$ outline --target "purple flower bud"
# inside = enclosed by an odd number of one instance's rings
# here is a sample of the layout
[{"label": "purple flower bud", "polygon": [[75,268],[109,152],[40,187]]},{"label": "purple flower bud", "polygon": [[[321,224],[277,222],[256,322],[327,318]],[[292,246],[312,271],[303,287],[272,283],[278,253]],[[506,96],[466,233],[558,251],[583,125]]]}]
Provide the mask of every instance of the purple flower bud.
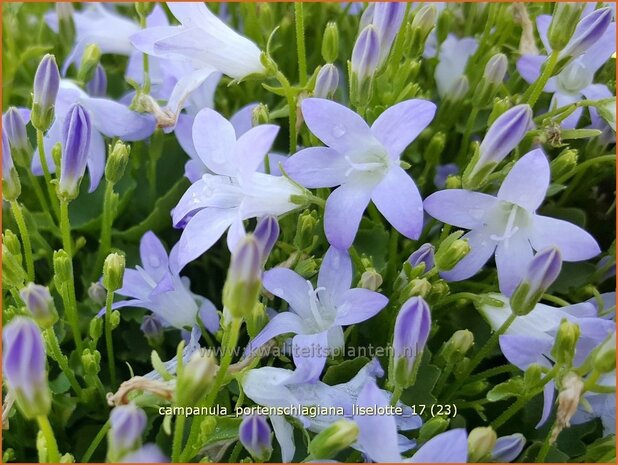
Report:
[{"label": "purple flower bud", "polygon": [[261,248],[262,264],[265,263],[279,236],[280,230],[276,216],[269,215],[260,219],[257,224],[254,233],[255,238]]},{"label": "purple flower bud", "polygon": [[351,65],[352,74],[354,73],[359,84],[373,75],[379,63],[380,55],[380,42],[378,33],[375,27],[370,24],[361,31],[355,43],[352,54]]},{"label": "purple flower bud", "polygon": [[53,121],[54,113],[54,107],[59,88],[60,80],[60,75],[54,55],[47,54],[42,59],[37,69],[34,80],[32,113],[31,117],[33,125],[39,130],[44,131],[48,129]]},{"label": "purple flower bud", "polygon": [[484,76],[487,81],[493,84],[498,84],[502,83],[506,74],[508,65],[508,61],[506,55],[499,53],[490,58],[487,63],[484,72]]},{"label": "purple flower bud", "polygon": [[380,55],[379,62],[380,66],[386,61],[395,37],[399,30],[405,14],[406,4],[403,2],[385,2],[383,3],[377,3],[374,10],[372,23],[377,30],[380,43]]},{"label": "purple flower bud", "polygon": [[135,405],[131,403],[130,404],[122,405],[115,407],[110,414],[110,419],[111,427],[108,434],[110,457],[110,459],[119,458],[138,447],[147,422],[147,417],[144,411]]},{"label": "purple flower bud", "polygon": [[150,315],[145,315],[142,323],[140,327],[145,336],[150,342],[155,343],[159,343],[163,341],[163,327],[161,321],[156,315],[152,314]]},{"label": "purple flower bud", "polygon": [[50,408],[50,397],[47,383],[46,368],[46,355],[42,335],[36,324],[29,318],[18,316],[10,321],[3,329],[3,374],[8,387],[14,392],[19,407],[26,418],[33,418],[40,415],[46,415]]},{"label": "purple flower bud", "polygon": [[239,428],[239,439],[241,443],[250,454],[258,461],[265,461],[269,459],[272,452],[272,439],[271,430],[265,418],[259,415],[250,415],[243,418]]},{"label": "purple flower bud", "polygon": [[18,175],[13,162],[11,149],[8,136],[3,126],[2,131],[2,191],[5,200],[11,201],[17,199],[21,192],[21,186]]},{"label": "purple flower bud", "polygon": [[418,356],[423,350],[427,341],[431,325],[431,315],[429,307],[422,297],[414,296],[404,303],[396,319],[394,330],[393,344],[394,356],[393,360],[395,373],[394,376],[395,383],[402,387],[406,387],[413,384],[420,358]]},{"label": "purple flower bud", "polygon": [[602,37],[608,28],[612,19],[613,13],[610,8],[603,8],[594,11],[582,19],[578,24],[571,39],[566,46],[561,52],[561,57],[569,56],[574,57],[581,55],[585,52]]},{"label": "purple flower bud", "polygon": [[359,23],[359,30],[363,30],[367,26],[373,22],[374,15],[376,3],[370,2],[365,9],[362,14]]},{"label": "purple flower bud", "polygon": [[84,175],[87,164],[90,145],[91,129],[90,117],[84,108],[80,104],[75,104],[70,108],[64,123],[63,130],[62,147],[61,170],[60,179],[58,185],[58,195],[71,200],[77,196],[81,180]]},{"label": "purple flower bud", "polygon": [[48,327],[54,324],[57,319],[57,314],[53,299],[47,287],[33,283],[30,283],[20,291],[20,295],[26,306],[41,327]]},{"label": "purple flower bud", "polygon": [[170,461],[168,457],[164,455],[156,444],[149,443],[135,451],[125,455],[119,463],[167,463]]},{"label": "purple flower bud", "polygon": [[408,262],[414,267],[419,266],[422,262],[425,266],[424,272],[431,270],[434,266],[434,255],[435,249],[433,245],[429,243],[425,243],[419,247],[416,251],[412,253],[408,259]]},{"label": "purple flower bud", "polygon": [[514,313],[518,315],[526,315],[534,308],[542,296],[557,278],[560,273],[562,264],[562,259],[559,249],[554,247],[550,247],[537,252],[529,264],[524,276],[521,282],[514,291],[510,300],[511,307]]},{"label": "purple flower bud", "polygon": [[233,317],[237,318],[248,315],[251,312],[257,301],[261,286],[262,262],[262,248],[255,236],[251,235],[247,235],[243,240],[241,240],[231,258],[231,262],[223,293],[223,303]]},{"label": "purple flower bud", "polygon": [[453,84],[451,88],[447,91],[446,97],[451,100],[455,102],[459,101],[464,99],[467,94],[469,90],[469,81],[466,75],[461,75]]},{"label": "purple flower bud", "polygon": [[327,64],[322,67],[318,73],[314,89],[313,96],[319,98],[331,98],[337,89],[339,82],[339,72],[335,65],[331,64]]},{"label": "purple flower bud", "polygon": [[11,148],[15,151],[24,151],[29,153],[31,149],[28,139],[26,129],[26,124],[20,111],[14,107],[10,107],[4,115],[2,119],[3,127],[6,130]]},{"label": "purple flower bud", "polygon": [[533,111],[528,104],[522,104],[514,107],[499,116],[488,130],[483,140],[480,145],[480,155],[473,171],[478,172],[490,163],[498,164],[520,143],[525,135],[532,126]]},{"label": "purple flower bud", "polygon": [[107,78],[105,70],[99,62],[96,67],[91,80],[87,83],[86,88],[88,94],[92,97],[103,97],[106,95],[107,87]]}]

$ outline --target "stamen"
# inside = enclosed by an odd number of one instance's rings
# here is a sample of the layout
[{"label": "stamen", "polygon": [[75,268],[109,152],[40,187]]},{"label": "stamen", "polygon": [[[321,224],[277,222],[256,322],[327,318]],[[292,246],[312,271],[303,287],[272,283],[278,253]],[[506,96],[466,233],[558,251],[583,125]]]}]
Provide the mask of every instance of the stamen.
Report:
[{"label": "stamen", "polygon": [[520,228],[518,226],[514,226],[515,221],[518,207],[514,204],[511,209],[503,235],[499,236],[494,234],[490,235],[490,239],[497,241],[509,240],[512,236],[518,232]]}]

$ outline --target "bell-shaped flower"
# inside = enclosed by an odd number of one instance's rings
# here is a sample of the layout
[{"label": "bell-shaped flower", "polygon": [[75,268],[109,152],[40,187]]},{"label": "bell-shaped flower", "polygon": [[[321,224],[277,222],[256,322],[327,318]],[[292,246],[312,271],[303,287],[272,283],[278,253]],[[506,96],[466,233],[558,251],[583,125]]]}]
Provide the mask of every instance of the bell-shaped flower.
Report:
[{"label": "bell-shaped flower", "polygon": [[496,196],[460,189],[449,189],[434,193],[425,200],[425,211],[444,223],[471,230],[462,237],[468,240],[471,250],[451,271],[441,273],[446,280],[455,281],[466,279],[476,274],[495,253],[496,264],[501,292],[509,296],[521,280],[533,256],[533,251],[553,246],[560,250],[563,261],[580,261],[595,257],[600,251],[597,242],[590,234],[581,228],[564,220],[538,215],[536,211],[544,200],[550,182],[550,166],[543,150],[535,149],[519,159],[505,178]]},{"label": "bell-shaped flower", "polygon": [[[558,308],[543,304],[537,304],[533,310],[526,315],[516,318],[499,340],[501,350],[508,361],[522,370],[526,369],[532,364],[538,364],[545,367],[550,368],[553,362],[552,349],[557,331],[563,319],[578,325],[580,329],[580,336],[577,342],[573,364],[576,367],[580,366],[593,349],[603,342],[615,329],[615,322],[598,318],[596,308],[591,303],[585,302]],[[490,294],[491,297],[504,303],[501,308],[486,304],[480,308],[481,315],[488,321],[493,330],[497,330],[506,320],[512,312],[507,299],[499,294]],[[551,412],[554,397],[555,385],[553,379],[544,387],[544,406],[541,418],[537,426],[544,424]]]},{"label": "bell-shaped flower", "polygon": [[176,266],[180,269],[206,251],[231,227],[228,237],[228,245],[232,248],[244,234],[243,220],[271,215],[279,216],[298,207],[293,201],[293,196],[303,196],[305,191],[285,177],[275,176],[256,172],[273,143],[279,128],[273,125],[262,125],[254,127],[238,138],[232,124],[214,110],[206,108],[197,114],[193,128],[193,141],[200,159],[213,174],[205,174],[189,188],[173,211],[173,221],[176,226],[187,223],[178,244]]},{"label": "bell-shaped flower", "polygon": [[74,199],[78,194],[79,187],[87,165],[91,139],[92,129],[91,119],[87,111],[79,104],[75,104],[70,108],[62,128],[62,151],[60,177],[57,189],[58,195],[63,198]]},{"label": "bell-shaped flower", "polygon": [[[55,166],[52,156],[52,149],[54,145],[62,140],[62,127],[71,107],[75,104],[79,104],[88,115],[91,123],[90,145],[87,157],[87,166],[90,177],[90,193],[96,189],[104,173],[105,166],[106,148],[104,137],[117,137],[125,141],[133,141],[142,140],[151,135],[155,128],[155,123],[152,117],[139,114],[130,110],[124,105],[109,99],[90,97],[71,81],[62,80],[56,101],[55,112],[56,118],[44,138],[45,151],[50,172],[55,172]],[[38,154],[32,157],[32,170],[35,175],[43,175]]]},{"label": "bell-shaped flower", "polygon": [[[359,394],[367,383],[375,383],[375,378],[383,376],[384,372],[375,358],[366,365],[348,382],[331,386],[319,381],[309,384],[299,384],[295,382],[296,375],[293,371],[281,368],[267,367],[249,370],[240,380],[244,393],[257,404],[268,407],[279,407],[302,406],[306,407],[319,406],[325,408],[337,407],[343,409],[343,416],[334,414],[312,415],[304,416],[299,413],[292,415],[310,431],[319,433],[337,421],[343,419],[351,420],[354,414],[353,407],[359,404]],[[283,462],[288,462],[293,459],[295,450],[292,427],[283,416],[271,415],[270,419],[277,439],[281,446]],[[410,441],[400,435],[397,442],[397,430],[404,431],[420,428],[422,422],[419,416],[413,414],[412,409],[399,402],[396,404],[403,409],[403,415],[391,417],[395,425],[394,433],[397,443],[397,449],[403,452],[411,447]],[[388,402],[392,394],[387,391],[381,391]],[[360,442],[353,446],[361,450]]]},{"label": "bell-shaped flower", "polygon": [[296,369],[296,382],[315,382],[320,375],[328,357],[343,349],[344,341],[342,326],[359,323],[372,317],[387,305],[388,299],[381,294],[367,289],[359,288],[350,289],[352,282],[352,262],[347,252],[331,247],[325,255],[320,268],[316,289],[311,282],[287,268],[280,267],[269,270],[264,274],[263,285],[268,291],[286,301],[290,306],[290,311],[277,314],[257,336],[247,346],[246,352],[251,353],[274,337],[288,333],[295,334],[292,343],[292,353]]},{"label": "bell-shaped flower", "polygon": [[356,113],[344,106],[328,100],[312,98],[302,101],[302,113],[308,128],[328,147],[313,147],[302,150],[288,159],[283,166],[291,178],[308,188],[331,187],[340,186],[332,192],[326,202],[324,224],[326,236],[331,245],[341,249],[347,249],[352,245],[365,209],[371,200],[395,229],[408,238],[415,239],[420,235],[423,222],[422,199],[414,181],[401,166],[400,158],[403,151],[428,125],[435,114],[436,106],[428,101],[415,99],[401,102],[389,108],[380,115],[371,127]]},{"label": "bell-shaped flower", "polygon": [[169,2],[168,7],[181,26],[163,26],[148,28],[131,35],[131,41],[136,48],[152,56],[169,59],[182,59],[191,63],[197,69],[217,70],[235,79],[242,79],[253,74],[263,74],[265,70],[260,60],[261,51],[253,42],[237,33],[209,10],[205,4],[188,2]]},{"label": "bell-shaped flower", "polygon": [[197,317],[201,318],[206,328],[213,333],[219,329],[219,317],[213,304],[207,299],[191,292],[189,278],[181,277],[173,271],[175,250],[173,248],[169,258],[163,245],[153,232],[148,231],[142,238],[140,242],[140,255],[142,266],[138,265],[133,269],[129,268],[125,269],[122,288],[115,292],[119,295],[128,297],[131,299],[114,303],[112,308],[132,307],[145,308],[152,312],[163,321],[165,325],[182,329],[187,327],[192,328],[197,324]]},{"label": "bell-shaped flower", "polygon": [[[612,93],[605,84],[594,84],[594,77],[596,73],[609,59],[616,50],[615,38],[616,34],[615,21],[607,25],[603,33],[578,56],[570,62],[566,66],[558,75],[549,79],[543,90],[553,95],[550,106],[556,108],[566,106],[577,102],[583,99],[596,100],[612,97]],[[517,70],[526,81],[531,84],[537,80],[541,73],[541,68],[547,59],[546,55],[524,55],[517,61]],[[542,15],[537,18],[537,29],[547,52],[552,52],[547,37],[547,31],[552,17],[548,15]],[[561,122],[561,126],[566,129],[572,129],[576,127],[584,109],[579,107]],[[589,110],[594,127],[601,122],[596,109],[590,106]]]},{"label": "bell-shaped flower", "polygon": [[443,98],[451,94],[462,76],[464,75],[468,60],[476,51],[478,47],[477,41],[472,38],[466,38],[458,39],[454,35],[450,34],[440,46],[439,55],[439,61],[435,70],[435,77],[438,93]]}]

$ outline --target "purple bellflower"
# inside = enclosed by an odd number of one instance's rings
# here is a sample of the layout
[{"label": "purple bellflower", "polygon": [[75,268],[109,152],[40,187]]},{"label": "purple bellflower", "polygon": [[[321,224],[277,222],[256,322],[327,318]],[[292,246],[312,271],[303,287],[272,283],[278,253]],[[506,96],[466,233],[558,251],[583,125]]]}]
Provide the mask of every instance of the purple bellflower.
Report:
[{"label": "purple bellflower", "polygon": [[[73,83],[67,80],[62,80],[56,103],[55,111],[56,119],[45,136],[44,141],[45,152],[47,157],[47,163],[51,172],[55,172],[55,166],[52,156],[52,147],[62,139],[62,128],[72,106],[78,103],[88,115],[91,122],[90,147],[88,151],[87,164],[90,176],[90,193],[96,189],[103,175],[105,167],[106,146],[103,136],[112,137],[117,137],[125,141],[131,141],[142,140],[151,135],[155,128],[155,123],[152,117],[138,114],[130,110],[124,105],[108,99],[90,97]],[[43,175],[39,155],[32,157],[32,169],[34,174]]]},{"label": "purple bellflower", "polygon": [[118,462],[123,463],[170,463],[169,457],[165,456],[157,445],[152,442],[141,447],[135,451],[127,454]]},{"label": "purple bellflower", "polygon": [[10,107],[2,116],[2,128],[6,131],[11,149],[15,154],[19,156],[18,160],[23,157],[27,157],[27,161],[31,155],[31,148],[27,134],[26,125],[30,119],[30,110],[23,108]]},{"label": "purple bellflower", "polygon": [[536,304],[551,285],[557,278],[561,270],[562,262],[560,251],[554,247],[548,247],[538,252],[531,260],[525,271],[521,282],[515,289],[510,300],[511,305],[515,313],[519,315],[525,314],[533,309]]},{"label": "purple bellflower", "polygon": [[467,38],[457,39],[454,35],[450,34],[440,46],[439,56],[440,60],[435,70],[435,77],[438,93],[443,98],[451,94],[464,74],[467,63],[469,59],[476,51],[478,47],[477,41],[472,38]]},{"label": "purple bellflower", "polygon": [[331,98],[337,89],[339,84],[339,72],[335,64],[329,63],[321,67],[316,78],[315,88],[314,86],[313,96],[317,98]]},{"label": "purple bellflower", "polygon": [[173,211],[173,221],[176,226],[187,222],[178,245],[177,265],[180,269],[209,249],[228,228],[228,245],[231,249],[244,234],[243,220],[271,215],[278,216],[295,209],[299,206],[292,201],[293,196],[302,196],[305,192],[287,178],[256,172],[275,139],[279,128],[273,125],[258,125],[237,138],[233,125],[214,110],[206,108],[197,114],[193,128],[193,142],[201,160],[213,174],[205,174],[189,188]]},{"label": "purple bellflower", "polygon": [[268,460],[272,452],[272,437],[271,430],[267,422],[265,417],[258,415],[251,415],[243,418],[239,428],[239,439],[241,443],[250,454],[258,460],[263,461]]},{"label": "purple bellflower", "polygon": [[491,457],[493,462],[497,462],[508,463],[514,461],[521,453],[526,443],[526,439],[521,433],[515,433],[510,435],[497,438],[495,445],[492,451]]},{"label": "purple bellflower", "polygon": [[352,262],[347,252],[331,247],[325,255],[320,268],[316,288],[308,281],[290,269],[281,267],[274,268],[264,274],[263,285],[271,293],[289,303],[290,311],[277,314],[257,336],[247,346],[246,353],[251,353],[274,337],[288,333],[295,333],[292,343],[292,353],[296,369],[296,382],[316,382],[322,370],[328,356],[343,348],[344,339],[342,326],[359,323],[372,317],[387,305],[388,299],[379,293],[366,289],[358,288],[350,289],[352,281]]},{"label": "purple bellflower", "polygon": [[[581,365],[592,350],[604,341],[615,329],[615,322],[596,317],[597,310],[591,303],[586,302],[558,308],[543,304],[537,304],[531,312],[526,315],[517,317],[499,341],[502,352],[508,361],[522,370],[526,369],[534,363],[550,368],[553,362],[552,349],[560,323],[564,319],[577,324],[580,328],[580,336],[577,343],[573,364],[576,368]],[[495,331],[506,321],[512,311],[506,298],[498,294],[491,294],[492,298],[502,301],[504,305],[500,308],[485,304],[479,311]],[[537,427],[543,425],[549,417],[553,404],[555,385],[553,379],[544,388],[544,405],[542,415]]]},{"label": "purple bellflower", "polygon": [[180,329],[187,327],[191,328],[197,324],[197,317],[200,316],[206,328],[212,333],[216,332],[219,326],[219,317],[213,304],[207,299],[191,292],[189,278],[181,277],[177,273],[172,271],[173,266],[174,248],[169,257],[163,245],[153,232],[148,231],[142,238],[140,242],[140,254],[142,265],[132,269],[125,269],[122,288],[115,292],[131,299],[114,303],[112,308],[133,307],[146,308],[152,312],[168,326],[173,326]]},{"label": "purple bellflower", "polygon": [[[358,404],[359,393],[367,383],[375,383],[375,378],[383,376],[384,372],[375,358],[366,365],[348,382],[331,386],[320,381],[310,384],[299,384],[295,382],[296,376],[293,371],[281,368],[267,367],[249,370],[241,379],[243,390],[248,397],[258,404],[269,407],[288,407],[292,405],[331,407],[341,407],[344,415],[321,415],[313,416],[292,415],[310,431],[319,433],[335,422],[342,419],[353,419],[353,406]],[[293,459],[295,450],[292,427],[283,416],[271,415],[270,418],[277,440],[281,446],[283,462],[288,462]],[[394,434],[397,441],[397,430],[405,431],[419,428],[422,423],[420,417],[413,414],[411,409],[400,402],[396,404],[403,409],[404,415],[391,417],[395,424]],[[396,448],[403,452],[413,447],[412,443],[400,434]],[[391,395],[389,391],[381,391],[388,402]],[[360,443],[353,446],[358,449],[363,449]]]},{"label": "purple bellflower", "polygon": [[322,99],[309,98],[302,102],[303,117],[309,128],[328,147],[313,147],[302,150],[288,159],[283,166],[292,179],[309,188],[341,186],[332,192],[326,203],[324,224],[326,236],[331,245],[344,250],[352,245],[363,214],[370,200],[394,227],[403,235],[412,239],[418,238],[422,228],[423,218],[422,199],[413,179],[402,169],[400,158],[403,151],[433,119],[436,107],[432,102],[421,100],[407,100],[391,107],[382,113],[370,128],[358,114],[340,104]]},{"label": "purple bellflower", "polygon": [[381,2],[376,4],[373,13],[372,23],[375,27],[378,33],[380,50],[378,63],[381,67],[386,60],[389,54],[396,35],[398,33],[404,18],[406,7],[405,2]]},{"label": "purple bellflower", "polygon": [[408,259],[408,261],[413,268],[423,263],[425,266],[424,272],[431,270],[434,266],[435,262],[434,258],[435,254],[435,249],[433,245],[428,243],[425,243],[419,247],[416,251],[412,253]]},{"label": "purple bellflower", "polygon": [[62,132],[62,151],[60,177],[57,189],[58,195],[64,198],[71,199],[77,197],[81,180],[85,173],[90,147],[92,128],[90,117],[80,104],[75,104],[69,110],[63,125]]},{"label": "purple bellflower", "polygon": [[44,131],[48,129],[53,120],[54,112],[54,107],[59,89],[60,75],[54,55],[46,54],[39,64],[35,74],[33,90],[32,116],[34,125],[36,128]]},{"label": "purple bellflower", "polygon": [[[615,35],[616,35],[615,22],[610,23],[611,13],[603,13],[603,10],[611,11],[608,9],[600,9],[585,17],[580,23],[592,15],[602,14],[604,19],[607,16],[604,32],[595,36],[596,40],[590,44],[556,76],[549,79],[543,91],[554,94],[550,105],[554,109],[575,103],[583,99],[596,100],[612,97],[612,93],[605,84],[594,84],[594,75],[616,50]],[[522,77],[531,84],[537,80],[540,75],[542,66],[548,57],[541,55],[524,55],[517,61],[517,69]],[[537,18],[537,28],[546,50],[549,54],[551,50],[547,37],[547,32],[552,16],[542,15]],[[562,128],[575,129],[584,109],[580,107],[561,122]],[[594,128],[601,122],[596,109],[591,107],[589,110]]]},{"label": "purple bellflower", "polygon": [[356,83],[356,87],[360,88],[363,82],[373,76],[379,64],[380,56],[380,43],[378,31],[372,23],[361,30],[354,45],[350,64],[352,75]]},{"label": "purple bellflower", "polygon": [[468,240],[471,250],[451,271],[441,273],[443,277],[451,282],[469,278],[478,272],[494,253],[501,292],[509,296],[521,280],[535,250],[553,246],[559,248],[563,261],[579,261],[591,258],[600,252],[597,242],[589,233],[567,221],[539,215],[535,213],[543,201],[549,185],[550,175],[550,164],[541,149],[535,149],[518,160],[504,180],[496,196],[460,189],[450,189],[434,193],[425,200],[425,209],[433,217],[445,223],[471,230],[462,237]]},{"label": "purple bellflower", "polygon": [[394,327],[393,346],[393,359],[395,379],[399,386],[407,386],[414,380],[417,365],[428,338],[431,325],[431,315],[429,307],[422,297],[414,296],[404,303],[397,316]]},{"label": "purple bellflower", "polygon": [[147,417],[144,411],[132,403],[118,406],[110,412],[110,429],[108,434],[110,446],[116,456],[121,457],[126,453],[135,449],[141,442],[141,437],[147,424]]}]

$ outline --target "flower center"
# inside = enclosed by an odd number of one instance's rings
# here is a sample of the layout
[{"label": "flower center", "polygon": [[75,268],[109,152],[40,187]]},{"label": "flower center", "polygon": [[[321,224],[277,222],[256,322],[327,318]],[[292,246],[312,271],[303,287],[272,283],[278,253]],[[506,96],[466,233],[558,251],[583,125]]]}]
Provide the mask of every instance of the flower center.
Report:
[{"label": "flower center", "polygon": [[578,93],[583,89],[591,84],[593,78],[591,74],[583,63],[577,60],[568,65],[557,77],[557,85],[562,91],[568,94],[574,94]]},{"label": "flower center", "polygon": [[334,309],[330,309],[326,303],[321,300],[319,293],[327,289],[323,287],[314,288],[310,281],[307,281],[308,289],[309,305],[315,324],[315,330],[320,332],[329,329],[334,319]]},{"label": "flower center", "polygon": [[362,151],[356,151],[348,153],[344,157],[349,166],[345,174],[347,178],[351,175],[356,174],[363,176],[369,176],[373,179],[374,178],[383,176],[388,170],[390,162],[387,152],[380,146],[372,146]]},{"label": "flower center", "polygon": [[498,215],[499,219],[493,227],[494,233],[489,236],[490,239],[499,242],[508,240],[524,227],[527,222],[526,211],[517,205],[505,202],[501,207],[503,213]]}]

